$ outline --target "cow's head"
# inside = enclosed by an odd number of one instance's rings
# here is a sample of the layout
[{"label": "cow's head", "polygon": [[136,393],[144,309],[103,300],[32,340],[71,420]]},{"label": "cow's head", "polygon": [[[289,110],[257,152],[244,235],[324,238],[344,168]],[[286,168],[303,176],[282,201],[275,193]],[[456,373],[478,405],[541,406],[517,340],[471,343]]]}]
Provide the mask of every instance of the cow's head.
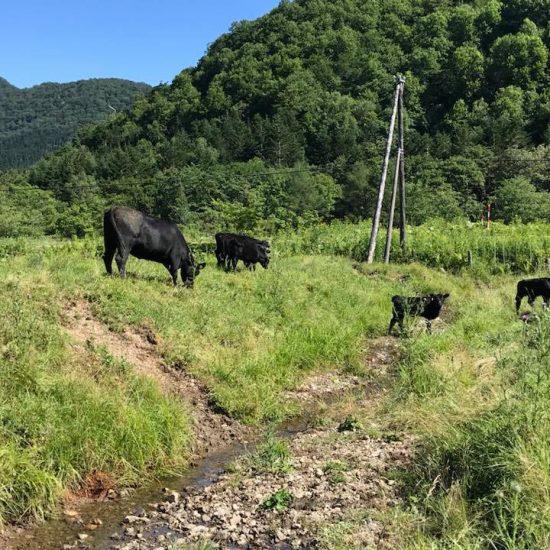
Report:
[{"label": "cow's head", "polygon": [[450,295],[449,293],[446,293],[442,294],[431,294],[432,300],[436,301],[442,306],[445,301]]},{"label": "cow's head", "polygon": [[264,254],[260,256],[259,261],[260,265],[265,269],[267,269],[269,264],[270,259],[269,258],[267,254]]},{"label": "cow's head", "polygon": [[206,266],[206,262],[196,263],[194,261],[191,263],[187,263],[182,266],[181,273],[183,282],[185,287],[192,288],[194,284],[194,281],[202,269]]}]

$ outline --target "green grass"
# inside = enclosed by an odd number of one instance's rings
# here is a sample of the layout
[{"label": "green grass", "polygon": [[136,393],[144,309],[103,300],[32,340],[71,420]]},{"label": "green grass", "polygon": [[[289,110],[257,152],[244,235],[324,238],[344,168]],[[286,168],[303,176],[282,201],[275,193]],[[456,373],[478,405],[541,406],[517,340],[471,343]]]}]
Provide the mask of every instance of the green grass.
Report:
[{"label": "green grass", "polygon": [[288,489],[283,488],[278,490],[273,493],[263,502],[261,506],[266,510],[282,511],[286,510],[289,506],[292,500],[292,496]]},{"label": "green grass", "polygon": [[26,516],[41,517],[50,510],[65,487],[77,487],[84,475],[95,470],[109,473],[124,484],[138,481],[144,472],[163,469],[183,462],[189,434],[186,414],[178,405],[165,399],[151,383],[136,376],[124,365],[103,354],[87,350],[79,354],[70,351],[67,340],[58,327],[59,299],[55,287],[47,283],[45,273],[18,277],[7,264],[2,264],[0,313],[0,524]]},{"label": "green grass", "polygon": [[[448,222],[441,220],[435,220],[420,226],[408,227],[407,246],[404,251],[400,251],[398,230],[393,233],[391,260],[401,262],[417,262],[435,268],[456,272],[468,271],[479,277],[508,273],[530,273],[542,269],[547,269],[550,255],[550,225],[542,223],[507,225],[492,222],[490,229],[466,221]],[[279,235],[274,241],[277,246],[294,254],[342,255],[363,262],[367,257],[371,225],[370,220],[356,224],[341,222],[308,227],[297,232]],[[380,229],[376,254],[377,261],[382,261],[386,230]]]},{"label": "green grass", "polygon": [[423,429],[424,447],[416,462],[414,471],[416,483],[409,488],[412,503],[420,507],[427,521],[420,533],[420,548],[429,540],[438,547],[485,548],[491,545],[511,549],[546,548],[550,543],[550,362],[550,318],[544,314],[541,320],[517,336],[520,345],[508,346],[494,366],[491,376],[486,373],[484,383],[471,388],[457,377],[444,387],[447,411],[429,394],[424,394],[425,404],[419,405],[414,418],[428,412],[439,417],[430,433]]},{"label": "green grass", "polygon": [[3,246],[9,252],[0,261],[0,454],[0,522],[47,514],[65,488],[77,488],[85,476],[95,470],[105,472],[122,484],[140,480],[143,474],[181,465],[185,460],[189,437],[189,422],[181,404],[164,397],[152,382],[135,374],[131,365],[114,360],[101,348],[75,351],[60,326],[60,315],[67,301],[88,300],[95,314],[114,330],[145,323],[157,333],[159,349],[169,364],[192,373],[206,384],[218,405],[239,419],[256,424],[279,420],[297,411],[298,405],[289,401],[283,393],[299,384],[310,373],[326,369],[362,369],[361,350],[364,337],[383,334],[388,317],[388,296],[401,287],[397,267],[382,277],[373,273],[376,283],[357,271],[348,259],[328,257],[279,257],[270,270],[228,274],[213,268],[214,258],[208,257],[210,265],[199,277],[194,290],[173,289],[162,266],[130,259],[128,280],[105,276],[97,241],[54,242],[29,240],[23,245]]},{"label": "green grass", "polygon": [[279,439],[269,434],[264,442],[258,445],[254,451],[246,456],[241,460],[239,465],[241,469],[257,474],[268,472],[280,474],[286,474],[291,470],[290,453],[288,443],[286,440]]},{"label": "green grass", "polygon": [[[282,391],[295,387],[308,373],[330,368],[361,369],[361,342],[366,337],[383,334],[389,317],[388,296],[403,287],[398,277],[374,275],[375,284],[355,269],[349,260],[337,257],[278,257],[266,271],[226,273],[215,268],[214,257],[208,256],[209,265],[198,278],[194,290],[172,289],[163,266],[131,259],[128,268],[130,276],[127,280],[107,277],[94,247],[89,249],[82,243],[75,243],[70,251],[43,259],[42,268],[56,287],[61,288],[67,296],[79,296],[91,302],[95,313],[115,330],[130,324],[148,323],[159,336],[160,350],[168,363],[193,373],[207,385],[216,403],[230,414],[249,423],[281,420],[296,409],[285,397]],[[12,259],[12,266],[22,274],[28,272],[30,258],[24,256]]]},{"label": "green grass", "polygon": [[[513,549],[546,543],[544,518],[549,516],[548,389],[546,385],[547,319],[525,332],[513,313],[513,299],[517,277],[505,273],[541,266],[546,244],[543,237],[533,238],[535,226],[505,230],[497,226],[491,233],[465,227],[455,233],[455,248],[467,246],[476,251],[472,270],[447,261],[450,233],[423,227],[414,233],[415,255],[437,270],[414,263],[387,266],[358,264],[344,255],[358,256],[355,249],[341,245],[315,248],[329,233],[317,227],[319,239],[302,235],[276,239],[270,269],[229,274],[216,269],[213,256],[202,253],[210,264],[197,279],[194,290],[172,289],[164,267],[130,259],[128,280],[105,276],[98,241],[0,241],[0,522],[13,521],[28,516],[41,517],[51,509],[65,488],[75,487],[94,469],[108,473],[121,483],[133,483],[146,473],[183,465],[189,441],[189,421],[181,404],[165,398],[152,382],[136,375],[130,365],[114,360],[102,349],[73,350],[59,326],[63,304],[72,299],[89,301],[95,315],[116,332],[129,325],[148,325],[158,337],[158,349],[168,363],[191,373],[207,386],[217,405],[244,422],[260,425],[281,420],[296,412],[301,404],[287,400],[285,393],[315,372],[333,369],[368,375],[362,357],[365,339],[384,335],[391,314],[389,297],[397,293],[451,292],[442,320],[429,336],[419,321],[410,324],[410,337],[402,340],[402,352],[385,418],[378,419],[381,427],[416,432],[422,444],[409,489],[409,508],[400,517],[415,518],[403,539],[410,547],[483,547],[495,541]],[[513,261],[490,263],[491,256],[482,246],[492,238],[504,240],[509,251],[517,244]],[[269,440],[256,456],[264,467],[285,462],[285,450],[278,442]],[[353,234],[348,244],[364,239],[364,226],[340,226],[330,238]],[[343,472],[333,471],[337,481]]]}]

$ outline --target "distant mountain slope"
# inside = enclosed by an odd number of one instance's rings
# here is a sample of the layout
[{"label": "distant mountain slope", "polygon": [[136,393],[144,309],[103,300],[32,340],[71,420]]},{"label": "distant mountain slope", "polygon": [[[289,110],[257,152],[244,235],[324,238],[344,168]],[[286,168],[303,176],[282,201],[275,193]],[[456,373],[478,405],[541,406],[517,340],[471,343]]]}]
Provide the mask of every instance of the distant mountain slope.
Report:
[{"label": "distant mountain slope", "polygon": [[170,84],[157,86],[125,110],[79,132],[76,141],[37,162],[28,175],[28,184],[51,192],[59,200],[69,205],[80,224],[85,211],[92,226],[101,204],[125,204],[174,221],[215,229],[226,227],[245,232],[265,227],[265,232],[331,217],[358,219],[370,217],[376,204],[381,163],[390,119],[395,74],[405,75],[405,126],[408,221],[416,225],[434,217],[479,219],[482,211],[492,204],[492,216],[506,221],[550,218],[550,0],[316,0],[282,0],[276,8],[258,20],[238,22],[211,44],[196,66],[181,71]]},{"label": "distant mountain slope", "polygon": [[84,125],[105,120],[114,109],[118,111],[127,108],[140,93],[146,93],[149,89],[148,85],[120,79],[93,79],[61,84],[53,83],[45,83],[25,89],[20,89],[10,84],[7,80],[0,78],[0,169],[29,165],[48,153],[58,148],[75,136],[77,129]]}]

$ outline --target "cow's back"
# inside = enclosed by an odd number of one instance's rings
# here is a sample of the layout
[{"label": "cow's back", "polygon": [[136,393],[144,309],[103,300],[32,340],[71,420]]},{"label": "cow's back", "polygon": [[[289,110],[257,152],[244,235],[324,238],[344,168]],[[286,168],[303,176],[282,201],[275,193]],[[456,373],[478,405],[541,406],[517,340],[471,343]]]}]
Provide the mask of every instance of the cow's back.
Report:
[{"label": "cow's back", "polygon": [[113,207],[111,210],[113,221],[121,235],[134,238],[138,237],[140,233],[142,225],[146,216],[143,213],[128,207]]}]

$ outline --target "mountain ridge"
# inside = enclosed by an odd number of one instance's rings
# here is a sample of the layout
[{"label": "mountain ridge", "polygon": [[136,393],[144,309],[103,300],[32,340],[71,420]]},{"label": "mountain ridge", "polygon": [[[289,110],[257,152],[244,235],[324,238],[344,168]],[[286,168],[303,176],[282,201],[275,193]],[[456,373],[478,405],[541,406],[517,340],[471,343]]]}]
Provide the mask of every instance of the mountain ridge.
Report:
[{"label": "mountain ridge", "polygon": [[27,88],[17,88],[6,79],[0,76],[0,148],[0,169],[19,168],[32,164],[48,153],[52,152],[75,137],[79,129],[86,125],[106,120],[113,110],[119,111],[129,107],[138,95],[147,92],[151,88],[148,84],[117,78],[92,78],[63,83],[49,82],[40,83]]}]

